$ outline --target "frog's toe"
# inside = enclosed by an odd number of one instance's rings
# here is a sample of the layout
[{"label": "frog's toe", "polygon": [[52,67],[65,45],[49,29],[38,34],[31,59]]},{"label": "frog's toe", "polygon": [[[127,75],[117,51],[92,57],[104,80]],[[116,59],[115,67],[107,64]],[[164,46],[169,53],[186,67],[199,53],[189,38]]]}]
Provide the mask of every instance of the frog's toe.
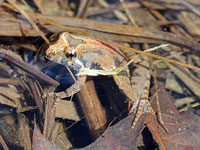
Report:
[{"label": "frog's toe", "polygon": [[62,99],[63,98],[70,97],[71,95],[71,94],[65,91],[64,92],[60,92],[56,93],[56,96]]},{"label": "frog's toe", "polygon": [[49,96],[56,96],[56,93],[52,92],[48,93],[44,93],[46,94],[42,95],[42,98],[47,98]]}]

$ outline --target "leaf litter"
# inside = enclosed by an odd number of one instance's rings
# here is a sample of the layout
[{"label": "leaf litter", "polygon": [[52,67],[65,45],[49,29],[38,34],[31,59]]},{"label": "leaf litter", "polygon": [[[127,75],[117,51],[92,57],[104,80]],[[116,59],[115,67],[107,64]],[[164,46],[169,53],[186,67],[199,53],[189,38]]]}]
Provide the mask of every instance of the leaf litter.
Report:
[{"label": "leaf litter", "polygon": [[[177,63],[194,70],[178,72],[166,63],[150,60],[147,61],[156,65],[156,66],[169,72],[175,76],[175,81],[178,76],[181,80],[177,82],[185,90],[181,95],[175,92],[170,94],[165,89],[165,82],[166,77],[162,78],[163,73],[157,74],[158,83],[158,89],[150,94],[153,108],[156,113],[161,115],[161,117],[141,115],[133,130],[131,127],[132,121],[134,117],[134,113],[126,118],[122,119],[124,115],[122,112],[129,107],[119,108],[119,102],[109,101],[111,108],[115,109],[118,115],[122,120],[104,131],[106,127],[94,129],[89,128],[88,132],[91,137],[94,130],[98,130],[90,142],[95,141],[88,146],[89,142],[81,145],[87,146],[82,149],[138,149],[138,143],[148,137],[138,138],[144,127],[144,122],[146,117],[146,125],[154,138],[152,142],[158,143],[159,149],[199,149],[199,117],[192,112],[198,111],[198,106],[195,100],[199,98],[198,90],[188,83],[185,74],[193,76],[191,79],[199,87],[199,49],[197,19],[195,23],[191,25],[189,22],[199,11],[190,5],[198,6],[195,0],[191,1],[189,5],[185,0],[173,3],[170,1],[160,2],[154,1],[128,2],[124,1],[116,4],[106,4],[106,1],[100,0],[95,4],[91,1],[80,1],[79,9],[77,3],[66,4],[63,0],[58,3],[52,1],[48,3],[58,7],[55,8],[59,15],[74,14],[73,11],[77,6],[78,10],[77,17],[70,18],[52,15],[48,16],[45,9],[46,1],[40,1],[44,7],[39,6],[35,1],[33,1],[38,8],[34,8],[31,13],[23,10],[31,3],[9,0],[10,4],[6,2],[1,2],[1,14],[0,32],[1,40],[4,44],[1,48],[0,55],[4,63],[1,78],[1,104],[8,105],[15,109],[18,114],[19,126],[25,129],[27,133],[19,131],[21,144],[29,150],[32,144],[36,150],[42,145],[42,140],[30,142],[32,128],[34,119],[36,120],[33,137],[36,139],[43,136],[43,140],[48,143],[42,147],[47,149],[52,146],[50,142],[55,143],[55,138],[62,142],[64,137],[65,145],[56,143],[65,150],[72,146],[76,147],[72,139],[77,138],[76,135],[72,138],[64,136],[62,133],[69,133],[73,131],[60,124],[67,124],[66,120],[73,120],[72,114],[69,119],[63,117],[64,115],[55,116],[56,109],[64,109],[61,107],[57,108],[55,98],[51,96],[44,98],[42,96],[44,92],[53,92],[59,83],[39,70],[39,68],[44,68],[48,65],[39,66],[35,65],[33,60],[29,65],[27,54],[19,55],[19,50],[23,48],[27,48],[31,51],[35,51],[36,45],[31,41],[31,37],[40,35],[48,42],[44,35],[50,32],[55,33],[63,30],[86,35],[96,38],[106,40],[105,43],[112,40],[112,45],[131,51],[123,51],[129,59],[132,55],[133,51],[140,54],[140,59],[145,59],[141,54],[156,58],[176,64],[177,58],[171,59],[176,53],[181,52],[187,59],[183,63]],[[113,13],[118,22],[128,23],[129,19],[133,25],[122,25],[114,23],[107,23],[84,18],[95,16],[95,12],[103,16],[103,13]],[[187,103],[187,111],[183,114],[179,114],[173,103],[178,96],[181,97],[186,96],[194,101],[194,103]],[[145,49],[163,43],[175,45],[168,48],[161,48],[162,51],[156,50],[155,54],[160,52],[161,56],[146,53],[136,49]],[[77,106],[73,105],[70,113],[77,115],[70,124],[70,128],[76,127],[76,124],[81,124],[76,120],[81,120],[77,113]],[[106,118],[108,122],[105,122],[105,115],[102,120],[103,108],[96,115],[101,118],[97,123],[109,124],[112,119]],[[176,23],[168,10],[178,11],[179,19]],[[148,23],[140,21],[144,16],[151,14]],[[123,46],[122,42],[134,43],[134,47]],[[36,113],[37,108],[40,115],[29,116],[25,113]],[[159,106],[156,104],[155,93],[157,93],[159,102]],[[88,118],[89,123],[93,119],[86,114],[82,117]],[[154,30],[147,28],[152,24],[156,24]],[[185,28],[178,26],[179,22],[183,23]],[[39,130],[36,126],[36,122],[43,134],[39,134]],[[169,32],[165,32],[161,31],[164,26]],[[12,90],[12,94],[8,95],[5,91]],[[7,39],[13,39],[13,42],[6,43]],[[137,65],[129,65],[134,70]],[[54,145],[51,149],[61,149]],[[9,46],[13,47],[14,52],[11,52]],[[34,13],[35,9],[38,9],[40,13]],[[2,145],[6,148],[5,143],[1,140]],[[175,91],[171,87],[167,90]],[[149,12],[142,10],[145,7]],[[167,128],[169,132],[164,129],[163,125]],[[9,68],[10,64],[15,68]],[[20,94],[23,90],[26,94]],[[161,13],[163,10],[167,15]],[[125,9],[125,14],[121,11]],[[93,12],[88,10],[98,10]],[[171,51],[175,53],[171,56]],[[171,60],[165,58],[169,56]],[[160,124],[162,119],[164,124]],[[186,107],[183,103],[182,108]],[[141,10],[145,13],[139,13]],[[114,42],[120,42],[120,45]],[[90,85],[86,91],[91,88]],[[141,147],[147,146],[147,143]],[[46,88],[43,87],[45,82]],[[86,95],[83,93],[82,98]],[[135,8],[133,12],[131,8]],[[187,10],[191,10],[192,14]],[[95,94],[95,90],[91,93]],[[88,103],[86,100],[84,105]],[[100,102],[98,105],[102,107]],[[7,143],[8,147],[12,147]],[[190,29],[195,29],[195,32]],[[21,45],[15,43],[22,43]],[[117,95],[118,98],[122,96]],[[57,118],[64,118],[60,120]]]}]

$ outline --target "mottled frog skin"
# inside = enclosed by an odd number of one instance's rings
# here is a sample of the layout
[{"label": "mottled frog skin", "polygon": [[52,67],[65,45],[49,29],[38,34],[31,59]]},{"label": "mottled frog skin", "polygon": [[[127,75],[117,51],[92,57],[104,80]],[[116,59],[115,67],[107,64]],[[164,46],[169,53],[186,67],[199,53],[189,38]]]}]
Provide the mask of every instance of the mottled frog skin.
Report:
[{"label": "mottled frog skin", "polygon": [[[114,71],[119,65],[123,65],[127,63],[126,62],[125,58],[122,53],[121,53],[112,47],[103,43],[99,41],[79,36],[76,36],[67,32],[62,32],[59,36],[58,40],[56,42],[49,46],[45,53],[47,59],[51,60],[57,63],[68,66],[73,69],[77,71],[78,80],[69,88],[64,92],[57,93],[57,95],[61,98],[71,96],[80,90],[80,89],[84,84],[87,76],[108,75],[112,75]],[[128,71],[129,70],[125,69],[127,73],[126,73],[122,71],[121,74],[123,73],[123,78],[128,76]],[[130,82],[129,79],[126,79],[128,83],[130,86]],[[129,91],[131,91],[130,88]]]},{"label": "mottled frog skin", "polygon": [[106,45],[98,41],[78,36],[76,36],[66,32],[65,32],[60,35],[58,40],[46,50],[46,57],[51,60],[55,62],[63,65],[67,65],[69,66],[78,72],[82,72],[86,70],[93,70],[94,72],[90,71],[88,75],[96,76],[98,73],[95,74],[95,70],[109,71],[113,71],[117,66],[121,64],[124,59],[124,57],[117,51],[113,48]]},{"label": "mottled frog skin", "polygon": [[[73,83],[69,88],[62,92],[56,93],[56,96],[63,98],[70,96],[78,92],[85,83],[87,76],[108,75],[113,75],[117,84],[119,88],[131,102],[132,104],[131,112],[135,112],[136,114],[132,127],[134,127],[140,116],[144,113],[149,112],[154,113],[152,109],[148,100],[148,93],[146,97],[141,97],[142,94],[134,93],[134,85],[132,85],[129,76],[129,71],[127,66],[120,72],[116,73],[116,69],[120,68],[120,65],[124,67],[127,63],[123,54],[118,51],[110,45],[107,45],[100,41],[81,36],[74,35],[67,32],[62,32],[59,36],[57,41],[49,46],[45,53],[46,58],[60,64],[68,66],[73,69],[77,72],[76,77],[77,75],[78,80]],[[145,77],[143,82],[147,84],[142,85],[143,89],[146,89],[147,94],[149,86],[149,81],[147,82],[145,81],[147,78],[150,79],[150,73],[149,77]]]}]

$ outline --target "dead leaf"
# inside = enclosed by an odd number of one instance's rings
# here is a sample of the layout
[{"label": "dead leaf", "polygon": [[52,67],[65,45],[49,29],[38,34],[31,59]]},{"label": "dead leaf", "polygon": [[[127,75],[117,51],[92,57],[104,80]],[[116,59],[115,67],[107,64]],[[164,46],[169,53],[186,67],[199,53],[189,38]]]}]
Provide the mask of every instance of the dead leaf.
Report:
[{"label": "dead leaf", "polygon": [[53,144],[48,140],[45,138],[44,137],[36,126],[36,124],[34,128],[33,139],[32,150],[64,150],[58,147],[54,144]]},{"label": "dead leaf", "polygon": [[[177,150],[199,149],[200,149],[200,119],[198,116],[191,112],[184,115],[180,115],[176,109],[175,106],[172,101],[172,98],[166,90],[163,76],[165,76],[163,72],[159,71],[158,73],[159,77],[157,84],[158,88],[158,94],[160,106],[161,110],[162,118],[166,127],[168,128],[169,132],[168,134],[160,124],[155,116],[149,116],[147,117],[148,125],[149,128],[160,147],[160,149],[167,150],[172,150],[170,149]],[[152,98],[152,107],[154,108],[155,112],[157,112],[157,108],[156,101],[153,96]],[[151,90],[152,95],[154,95],[155,91],[154,87],[152,91]]]},{"label": "dead leaf", "polygon": [[[79,149],[82,150],[124,150],[132,150],[136,149],[136,143],[137,139],[143,128],[144,118],[145,120],[145,115],[142,115],[133,130],[131,127],[132,123],[132,122],[135,117],[135,114],[132,114],[130,115],[119,122],[115,125],[107,129],[101,137],[100,137],[94,142],[85,148]],[[76,150],[78,150],[77,148]]]}]

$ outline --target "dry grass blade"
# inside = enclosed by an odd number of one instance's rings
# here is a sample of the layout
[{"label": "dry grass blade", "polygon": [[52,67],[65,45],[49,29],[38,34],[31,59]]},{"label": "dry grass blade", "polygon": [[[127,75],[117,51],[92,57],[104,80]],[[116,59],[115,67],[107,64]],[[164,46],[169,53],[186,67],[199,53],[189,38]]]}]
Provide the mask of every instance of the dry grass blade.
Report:
[{"label": "dry grass blade", "polygon": [[76,79],[70,68],[67,66],[66,67],[67,69],[74,81],[76,81]]},{"label": "dry grass blade", "polygon": [[[68,32],[78,33],[84,35],[88,35],[86,32],[71,28],[65,25],[60,25],[62,24],[56,23],[56,22],[52,20],[39,17],[38,16],[37,14],[33,12],[34,13],[25,12],[29,14],[29,15],[33,15],[35,19],[36,19],[43,23],[44,24],[48,24],[62,29]],[[2,1],[2,5],[13,10],[13,11],[17,11],[15,7],[12,7],[14,6],[7,3],[3,2]],[[30,8],[30,7],[25,1],[25,5],[28,7],[26,8]],[[40,34],[40,33],[42,34],[44,33],[40,31],[40,32],[37,33],[42,37]]]},{"label": "dry grass blade", "polygon": [[[127,23],[128,21],[128,19],[121,11],[113,9],[114,10],[113,13],[115,16],[117,18],[123,22],[123,23]],[[105,0],[98,0],[98,3],[105,8],[111,9],[110,8],[110,4]]]},{"label": "dry grass blade", "polygon": [[88,35],[86,32],[71,28],[65,25],[63,25],[59,24],[52,20],[41,18],[36,16],[36,18],[44,23],[52,25],[56,27],[62,28],[63,29],[68,32],[78,33],[84,35]]},{"label": "dry grass blade", "polygon": [[43,4],[42,6],[42,1],[40,0],[33,0],[33,1],[37,7],[39,11],[43,14],[45,14],[45,11],[43,7],[42,8]]},{"label": "dry grass blade", "polygon": [[137,25],[130,12],[124,1],[125,0],[120,0],[120,2],[121,2],[124,9],[127,15],[127,16],[132,24],[133,25],[136,27],[137,27]]},{"label": "dry grass blade", "polygon": [[4,150],[9,150],[6,144],[1,135],[0,136],[0,142]]},{"label": "dry grass blade", "polygon": [[18,9],[25,17],[32,25],[36,31],[37,31],[47,44],[50,44],[49,40],[48,40],[44,34],[38,27],[27,13],[22,9],[12,0],[8,0],[8,2]]},{"label": "dry grass blade", "polygon": [[164,122],[162,118],[160,106],[159,97],[158,93],[157,78],[157,72],[154,66],[152,66],[153,72],[153,77],[155,89],[155,97],[157,105],[158,112],[157,113],[158,120],[163,128],[164,128],[166,132],[170,132],[169,131]]},{"label": "dry grass blade", "polygon": [[199,91],[200,87],[200,83],[199,85],[198,82],[194,81],[191,77],[184,73],[184,71],[183,71],[177,67],[174,66],[170,64],[165,62],[168,67],[169,67],[172,72],[174,72],[175,75],[179,77],[179,79],[183,81],[186,86],[198,97],[200,97],[200,89]]},{"label": "dry grass blade", "polygon": [[165,61],[166,62],[167,62],[178,65],[184,67],[185,67],[198,71],[200,71],[200,68],[192,65],[190,65],[183,63],[170,59],[160,56],[147,52],[141,51],[136,49],[121,45],[122,44],[112,43],[114,42],[102,41],[105,43],[109,45],[112,45],[120,48],[124,50],[127,50],[140,54],[150,57]]},{"label": "dry grass blade", "polygon": [[[117,73],[121,72],[123,70],[132,63],[135,61],[133,60],[136,60],[139,56],[139,54],[135,56],[124,66],[122,66],[124,67],[117,72]],[[164,44],[162,45],[148,49],[143,52],[150,52],[160,48],[168,46],[170,44]]]},{"label": "dry grass blade", "polygon": [[200,11],[194,7],[186,1],[184,0],[179,0],[193,12],[200,17]]},{"label": "dry grass blade", "polygon": [[78,10],[76,17],[83,18],[81,17],[85,17],[85,13],[87,12],[88,8],[93,2],[93,0],[84,0],[80,1],[80,2]]}]

